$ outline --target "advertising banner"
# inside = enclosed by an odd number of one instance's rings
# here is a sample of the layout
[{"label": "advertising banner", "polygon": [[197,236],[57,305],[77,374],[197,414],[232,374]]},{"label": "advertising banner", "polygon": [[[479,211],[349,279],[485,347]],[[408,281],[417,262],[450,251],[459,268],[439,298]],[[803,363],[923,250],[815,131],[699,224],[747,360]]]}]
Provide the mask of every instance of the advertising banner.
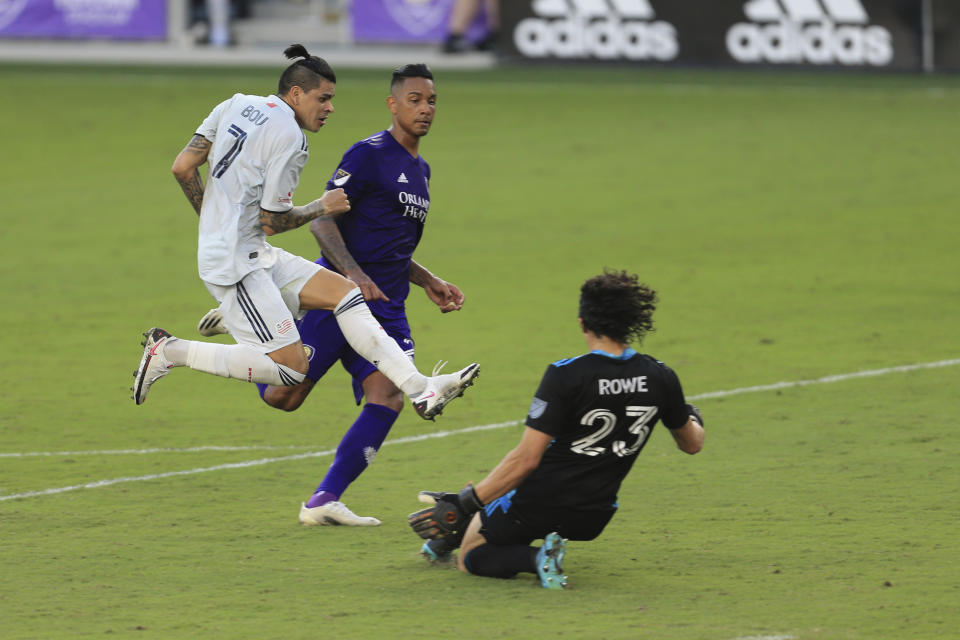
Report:
[{"label": "advertising banner", "polygon": [[167,0],[0,0],[0,37],[55,38],[165,39],[167,34]]},{"label": "advertising banner", "polygon": [[941,70],[960,71],[960,3],[941,0],[934,4],[932,19],[933,56],[935,68]]},{"label": "advertising banner", "polygon": [[546,61],[571,60],[628,62],[706,66],[819,67],[900,70],[918,70],[921,66],[921,35],[919,3],[897,0],[520,0],[502,4],[504,28],[501,54],[508,58]]},{"label": "advertising banner", "polygon": [[[449,19],[455,0],[351,0],[351,12],[354,40],[358,42],[400,42],[441,43],[446,36]],[[473,22],[465,35],[469,39],[478,39],[485,33],[483,11]]]}]

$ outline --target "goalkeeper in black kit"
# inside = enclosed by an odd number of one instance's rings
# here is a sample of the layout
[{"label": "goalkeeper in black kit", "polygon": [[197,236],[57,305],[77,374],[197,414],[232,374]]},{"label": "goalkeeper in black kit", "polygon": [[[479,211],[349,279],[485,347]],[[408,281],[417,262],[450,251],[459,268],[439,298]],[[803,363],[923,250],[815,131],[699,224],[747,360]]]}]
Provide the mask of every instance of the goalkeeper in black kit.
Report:
[{"label": "goalkeeper in black kit", "polygon": [[[666,364],[629,347],[651,330],[657,294],[629,273],[609,271],[585,281],[580,292],[579,321],[590,353],[549,364],[529,409],[520,443],[477,485],[469,485],[458,493],[420,492],[420,500],[434,505],[408,516],[409,525],[426,541],[421,551],[431,562],[445,562],[459,546],[458,569],[479,576],[510,578],[521,572],[538,574],[542,587],[561,590],[568,584],[562,566],[567,540],[594,540],[617,512],[617,492],[658,420],[664,424],[682,451],[693,455],[701,450],[705,436],[702,417],[696,407],[686,403],[678,377]],[[543,539],[541,547],[529,546],[532,541]]]}]

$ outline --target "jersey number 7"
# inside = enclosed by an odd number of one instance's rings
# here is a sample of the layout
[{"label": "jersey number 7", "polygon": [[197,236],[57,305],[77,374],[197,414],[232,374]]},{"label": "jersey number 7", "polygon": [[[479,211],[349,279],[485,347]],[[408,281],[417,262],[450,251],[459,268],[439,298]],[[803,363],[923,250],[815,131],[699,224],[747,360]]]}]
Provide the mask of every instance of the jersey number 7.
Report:
[{"label": "jersey number 7", "polygon": [[242,150],[245,141],[247,137],[247,133],[235,124],[231,124],[227,132],[236,138],[233,144],[227,152],[216,164],[212,172],[212,176],[219,179],[226,171]]}]

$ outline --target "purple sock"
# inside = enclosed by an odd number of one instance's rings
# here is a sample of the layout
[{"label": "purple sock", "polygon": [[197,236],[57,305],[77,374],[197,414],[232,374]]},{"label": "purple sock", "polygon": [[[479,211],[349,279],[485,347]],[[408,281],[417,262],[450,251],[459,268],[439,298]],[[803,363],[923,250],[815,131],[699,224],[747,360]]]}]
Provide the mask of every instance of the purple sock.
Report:
[{"label": "purple sock", "polygon": [[336,501],[339,496],[326,491],[316,491],[306,504],[307,508],[312,508],[320,506],[329,502]]},{"label": "purple sock", "polygon": [[382,444],[399,414],[385,406],[368,403],[342,439],[337,449],[335,459],[316,491],[306,505],[310,508],[329,502],[331,494],[336,499],[344,493],[347,488],[372,462],[379,448]]},{"label": "purple sock", "polygon": [[261,399],[264,399],[264,394],[266,390],[268,385],[267,384],[259,383],[255,383],[260,395]]}]

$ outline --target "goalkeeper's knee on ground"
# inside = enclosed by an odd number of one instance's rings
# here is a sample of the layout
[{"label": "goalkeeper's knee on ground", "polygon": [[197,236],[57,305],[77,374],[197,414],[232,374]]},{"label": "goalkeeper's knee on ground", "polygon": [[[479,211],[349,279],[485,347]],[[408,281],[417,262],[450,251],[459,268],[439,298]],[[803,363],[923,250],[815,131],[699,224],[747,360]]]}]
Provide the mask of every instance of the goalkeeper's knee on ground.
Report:
[{"label": "goalkeeper's knee on ground", "polygon": [[535,573],[537,549],[524,545],[499,546],[488,543],[475,547],[464,555],[464,566],[469,573],[480,576],[506,579],[511,578],[522,572]]}]

